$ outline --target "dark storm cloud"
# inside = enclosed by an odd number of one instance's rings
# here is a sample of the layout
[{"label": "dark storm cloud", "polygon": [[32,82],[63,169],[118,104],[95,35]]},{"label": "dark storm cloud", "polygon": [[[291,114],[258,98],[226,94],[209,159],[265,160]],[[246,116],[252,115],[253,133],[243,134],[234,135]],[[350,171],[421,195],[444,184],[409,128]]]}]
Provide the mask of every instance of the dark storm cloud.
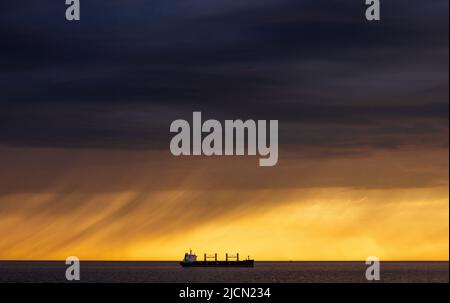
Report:
[{"label": "dark storm cloud", "polygon": [[15,1],[2,4],[0,15],[0,79],[2,86],[0,93],[0,142],[6,145],[76,147],[159,148],[168,145],[168,127],[173,119],[189,117],[189,112],[202,109],[206,116],[222,119],[229,118],[280,119],[281,143],[327,146],[370,146],[380,148],[392,148],[402,145],[420,144],[434,146],[447,146],[448,120],[448,1],[391,1],[383,3],[383,21],[378,24],[365,22],[363,1],[290,1],[286,0],[246,1],[205,0],[159,1],[129,1],[82,1],[82,22],[72,23],[64,21],[64,1]]}]

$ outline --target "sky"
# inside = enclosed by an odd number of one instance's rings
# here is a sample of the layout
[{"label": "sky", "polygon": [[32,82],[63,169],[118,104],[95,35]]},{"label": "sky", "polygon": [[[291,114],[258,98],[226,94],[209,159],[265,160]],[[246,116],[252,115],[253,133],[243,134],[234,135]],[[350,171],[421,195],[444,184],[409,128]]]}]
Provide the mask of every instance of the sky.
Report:
[{"label": "sky", "polygon": [[[81,1],[81,22],[66,22],[64,1],[44,0],[19,0],[0,3],[0,259],[34,260],[61,259],[74,255],[82,259],[121,260],[178,260],[191,248],[198,254],[236,252],[261,260],[363,260],[372,255],[384,260],[449,260],[449,89],[448,0],[421,1],[417,0],[382,1],[381,22],[366,22],[364,1],[332,0],[153,0],[103,0]],[[192,120],[193,111],[201,111],[204,119],[279,119],[279,163],[273,167],[258,167],[258,157],[173,157],[170,152],[170,123],[177,119]]]}]

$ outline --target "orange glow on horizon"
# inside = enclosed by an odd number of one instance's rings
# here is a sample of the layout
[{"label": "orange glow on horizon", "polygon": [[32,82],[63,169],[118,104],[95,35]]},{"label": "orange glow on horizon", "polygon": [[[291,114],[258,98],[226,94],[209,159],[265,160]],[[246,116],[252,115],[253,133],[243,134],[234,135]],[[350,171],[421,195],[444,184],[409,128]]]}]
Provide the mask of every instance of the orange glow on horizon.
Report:
[{"label": "orange glow on horizon", "polygon": [[[116,155],[88,153],[89,157],[97,156],[101,164],[95,167],[95,160],[83,158],[84,152],[72,158],[73,167],[69,165],[60,177],[48,181],[49,190],[40,192],[13,192],[0,194],[0,260],[62,260],[73,254],[83,260],[179,260],[190,247],[202,258],[203,253],[240,253],[243,258],[249,255],[256,260],[364,260],[369,256],[376,256],[383,260],[449,260],[449,214],[448,171],[448,151],[433,153],[384,153],[365,159],[341,159],[325,161],[307,160],[285,160],[273,172],[273,188],[257,187],[265,181],[259,170],[247,170],[235,178],[240,181],[235,184],[213,184],[214,190],[208,187],[209,176],[226,177],[236,169],[217,160],[194,170],[194,174],[185,176],[167,166],[152,178],[153,164],[139,161],[139,166],[128,164],[131,168],[127,170],[115,162]],[[357,186],[328,186],[330,180],[344,184],[377,184],[372,188]],[[167,188],[159,188],[166,175],[180,183]],[[27,163],[8,171],[32,170],[34,164]],[[294,187],[295,178],[304,183]],[[134,190],[125,190],[130,184],[135,186]],[[102,192],[106,183],[111,188]],[[256,167],[252,161],[248,167]],[[30,187],[38,187],[33,182]]]}]

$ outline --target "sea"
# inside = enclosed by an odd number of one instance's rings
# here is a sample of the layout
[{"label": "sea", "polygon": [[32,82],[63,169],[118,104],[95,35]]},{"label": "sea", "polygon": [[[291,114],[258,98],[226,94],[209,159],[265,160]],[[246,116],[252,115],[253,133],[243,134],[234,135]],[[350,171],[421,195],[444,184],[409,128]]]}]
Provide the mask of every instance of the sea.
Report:
[{"label": "sea", "polygon": [[[80,282],[93,283],[97,282],[104,283],[363,283],[368,282],[365,275],[368,265],[363,262],[255,262],[254,268],[182,268],[178,262],[160,262],[82,261],[80,264]],[[391,283],[449,283],[449,261],[445,262],[380,262],[380,282]],[[68,266],[64,261],[0,261],[0,282],[21,282],[52,283],[67,282],[65,273]]]}]

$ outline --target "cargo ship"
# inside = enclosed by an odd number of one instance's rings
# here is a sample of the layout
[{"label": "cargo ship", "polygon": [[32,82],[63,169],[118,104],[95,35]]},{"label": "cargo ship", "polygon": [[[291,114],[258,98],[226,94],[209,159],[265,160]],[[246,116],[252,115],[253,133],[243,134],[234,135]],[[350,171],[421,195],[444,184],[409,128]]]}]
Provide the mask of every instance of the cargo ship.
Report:
[{"label": "cargo ship", "polygon": [[184,259],[180,263],[181,266],[186,267],[254,267],[254,260],[251,260],[249,256],[246,260],[239,260],[239,252],[235,255],[230,255],[227,253],[224,260],[219,261],[217,257],[217,253],[210,255],[204,254],[204,260],[202,261],[197,260],[197,255],[193,254],[191,249],[190,252],[185,254]]}]

